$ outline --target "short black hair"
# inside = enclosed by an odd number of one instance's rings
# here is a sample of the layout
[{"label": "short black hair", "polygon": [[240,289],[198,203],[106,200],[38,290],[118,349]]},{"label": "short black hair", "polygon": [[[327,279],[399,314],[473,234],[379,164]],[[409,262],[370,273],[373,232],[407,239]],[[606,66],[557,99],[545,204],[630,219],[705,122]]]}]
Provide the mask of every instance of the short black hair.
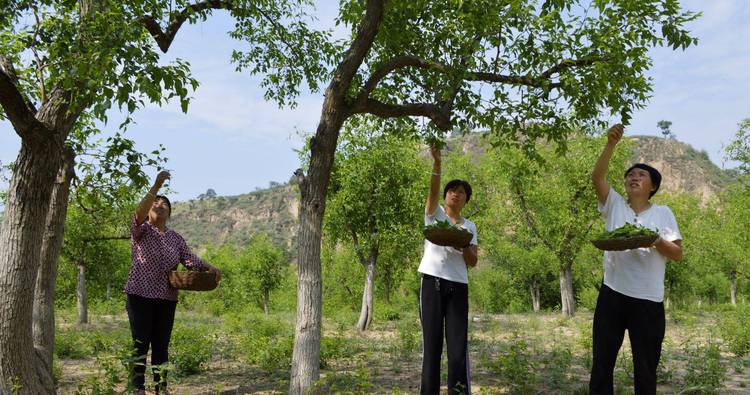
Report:
[{"label": "short black hair", "polygon": [[468,182],[460,179],[454,179],[445,184],[443,198],[444,200],[448,191],[453,190],[462,185],[466,193],[466,202],[468,203],[471,197],[472,193],[472,188]]},{"label": "short black hair", "polygon": [[658,190],[662,181],[662,177],[659,171],[653,167],[649,165],[642,163],[636,163],[626,170],[624,174],[624,179],[633,169],[637,168],[645,170],[649,173],[652,183],[655,188],[654,190],[650,192],[649,198],[651,198]]},{"label": "short black hair", "polygon": [[165,202],[169,209],[169,213],[171,216],[171,203],[169,199],[165,196],[161,195],[157,195],[154,201],[161,200]]}]

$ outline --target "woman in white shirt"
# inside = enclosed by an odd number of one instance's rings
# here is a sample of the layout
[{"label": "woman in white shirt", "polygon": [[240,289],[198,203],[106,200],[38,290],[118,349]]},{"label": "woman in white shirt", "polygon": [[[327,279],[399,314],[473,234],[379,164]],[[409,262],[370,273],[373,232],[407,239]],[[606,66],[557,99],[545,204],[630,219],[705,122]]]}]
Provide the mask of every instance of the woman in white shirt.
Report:
[{"label": "woman in white shirt", "polygon": [[425,225],[433,224],[437,221],[448,221],[473,233],[473,237],[467,246],[460,248],[438,246],[425,239],[424,253],[418,269],[421,274],[420,299],[420,315],[423,332],[423,356],[420,394],[440,394],[440,365],[444,335],[446,340],[448,363],[448,390],[450,394],[461,393],[470,394],[470,388],[467,334],[468,324],[468,278],[467,267],[474,267],[477,262],[477,230],[475,224],[461,216],[461,211],[471,197],[472,190],[468,182],[461,180],[453,180],[447,183],[443,189],[444,207],[439,205],[441,158],[439,149],[433,146],[431,152],[433,159],[433,166],[425,214]]},{"label": "woman in white shirt", "polygon": [[616,124],[608,130],[608,140],[592,172],[592,178],[598,201],[598,207],[605,221],[605,229],[609,231],[630,223],[646,227],[658,232],[660,236],[651,247],[622,251],[608,251],[604,253],[604,275],[595,310],[593,326],[593,362],[589,386],[590,394],[613,394],[613,372],[618,353],[627,328],[632,350],[634,370],[634,388],[636,394],[656,394],[656,372],[660,356],[665,327],[663,299],[664,295],[664,273],[667,260],[680,261],[683,256],[681,245],[682,238],[673,213],[667,206],[652,204],[649,199],[658,191],[661,181],[661,174],[653,167],[640,163],[631,166],[624,174],[625,198],[616,192],[606,180],[608,166],[615,148],[625,132],[622,124]]}]

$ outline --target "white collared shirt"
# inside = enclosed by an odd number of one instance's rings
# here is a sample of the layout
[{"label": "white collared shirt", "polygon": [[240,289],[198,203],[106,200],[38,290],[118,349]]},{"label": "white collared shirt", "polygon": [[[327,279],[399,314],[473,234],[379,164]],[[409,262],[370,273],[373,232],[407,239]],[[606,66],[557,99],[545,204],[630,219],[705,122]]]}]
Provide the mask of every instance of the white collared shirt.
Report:
[{"label": "white collared shirt", "polygon": [[[429,240],[425,240],[424,247],[424,253],[417,272],[460,283],[468,284],[468,274],[467,267],[462,252],[452,247],[439,246],[430,242]],[[438,220],[443,221],[447,220],[452,222],[447,215],[443,207],[439,205],[432,215],[425,213],[425,226],[435,224]],[[473,235],[470,245],[478,245],[477,230],[475,223],[462,217],[463,223],[456,225],[471,232]]]},{"label": "white collared shirt", "polygon": [[[634,298],[650,300],[656,302],[662,302],[664,298],[664,277],[667,258],[652,247],[621,251],[605,251],[604,256],[604,284],[616,291]],[[658,232],[661,238],[670,241],[682,240],[674,214],[667,206],[652,204],[650,208],[638,214],[635,213],[624,198],[611,187],[606,202],[598,204],[598,208],[604,218],[606,231],[611,231],[625,225],[626,222],[642,226]]]}]

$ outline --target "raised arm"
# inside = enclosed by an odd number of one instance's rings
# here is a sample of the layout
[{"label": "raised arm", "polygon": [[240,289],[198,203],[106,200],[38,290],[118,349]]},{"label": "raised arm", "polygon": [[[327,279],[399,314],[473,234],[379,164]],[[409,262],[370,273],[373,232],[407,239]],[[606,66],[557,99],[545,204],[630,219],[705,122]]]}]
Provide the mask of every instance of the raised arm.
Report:
[{"label": "raised arm", "polygon": [[434,214],[437,208],[439,201],[440,194],[441,170],[441,154],[440,150],[437,146],[433,145],[430,148],[431,155],[433,159],[433,164],[430,179],[430,187],[426,205],[426,213],[429,215]]},{"label": "raised arm", "polygon": [[595,165],[591,175],[598,201],[603,204],[606,203],[610,188],[610,186],[606,178],[610,161],[612,157],[615,147],[622,137],[624,132],[624,126],[621,124],[615,124],[608,130],[607,134],[608,140],[602,152]]},{"label": "raised arm", "polygon": [[152,206],[158,192],[165,181],[171,177],[170,173],[166,171],[160,171],[158,174],[151,188],[142,199],[136,210],[136,222],[139,226],[148,219],[148,213]]}]

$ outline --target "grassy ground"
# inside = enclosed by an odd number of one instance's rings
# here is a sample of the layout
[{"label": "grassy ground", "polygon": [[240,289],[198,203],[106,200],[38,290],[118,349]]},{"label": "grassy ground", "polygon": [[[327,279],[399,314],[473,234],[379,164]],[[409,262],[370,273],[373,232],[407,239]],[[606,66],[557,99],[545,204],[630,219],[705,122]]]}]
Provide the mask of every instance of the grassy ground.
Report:
[{"label": "grassy ground", "polygon": [[[506,315],[473,315],[470,327],[470,355],[472,375],[472,392],[480,394],[585,394],[591,355],[591,313],[580,312],[574,319],[565,319],[553,313]],[[219,318],[180,310],[170,352],[172,360],[182,364],[170,378],[170,388],[174,394],[206,394],[285,393],[288,385],[288,364],[293,317],[288,313],[264,317],[261,313]],[[395,321],[376,322],[370,332],[359,334],[346,325],[325,320],[322,367],[319,393],[418,393],[421,356],[421,335],[417,316],[407,316]],[[729,352],[715,323],[719,312],[686,313],[670,312],[659,374],[659,391],[664,394],[691,393],[750,394],[750,357],[740,358]],[[59,321],[57,370],[60,394],[91,393],[113,389],[123,391],[125,348],[129,335],[127,320],[124,315],[97,315],[92,317],[92,324],[84,328],[74,328],[63,314]],[[627,336],[615,371],[616,393],[632,393],[632,363]]]}]

